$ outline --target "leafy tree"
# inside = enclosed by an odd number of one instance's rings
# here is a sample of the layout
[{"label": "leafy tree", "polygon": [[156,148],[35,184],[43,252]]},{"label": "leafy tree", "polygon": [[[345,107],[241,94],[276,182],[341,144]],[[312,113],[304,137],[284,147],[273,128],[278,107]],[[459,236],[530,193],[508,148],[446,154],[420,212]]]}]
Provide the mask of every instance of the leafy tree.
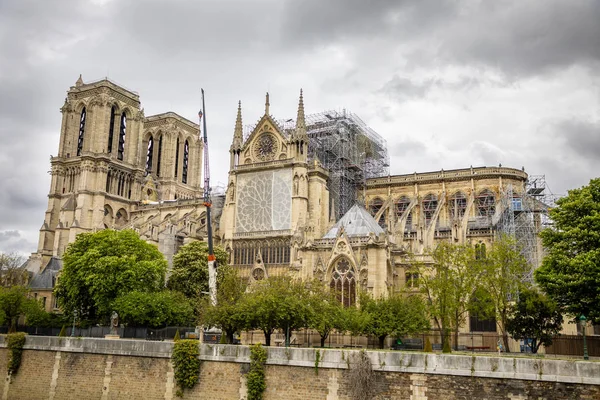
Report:
[{"label": "leafy tree", "polygon": [[301,281],[296,281],[289,277],[272,277],[258,282],[250,288],[251,290],[244,303],[244,311],[246,318],[246,326],[253,329],[261,329],[264,333],[266,346],[270,346],[271,335],[277,328],[286,332],[286,340],[290,340],[287,333],[308,325],[312,314],[308,299],[308,291]]},{"label": "leafy tree", "polygon": [[47,318],[47,314],[43,309],[40,302],[28,297],[28,289],[23,286],[13,286],[9,288],[0,288],[0,322],[9,324],[9,333],[15,332],[18,320],[21,316],[25,316],[28,324],[35,324]]},{"label": "leafy tree", "polygon": [[0,286],[8,287],[17,285],[26,286],[29,279],[29,274],[23,265],[25,261],[23,257],[15,253],[0,253]]},{"label": "leafy tree", "polygon": [[522,253],[516,240],[513,236],[503,235],[494,241],[483,265],[484,271],[481,282],[489,295],[489,300],[481,304],[488,304],[493,307],[496,315],[496,321],[502,335],[505,349],[509,352],[508,332],[506,328],[510,315],[512,302],[518,298],[519,292],[527,288],[531,285],[524,279],[533,266],[529,265]]},{"label": "leafy tree", "polygon": [[112,311],[112,304],[116,298],[133,291],[148,292],[156,292],[163,289],[167,263],[163,256],[156,247],[143,241],[136,232],[129,230],[118,231],[106,229],[95,233],[85,233],[78,235],[75,241],[69,245],[63,257],[63,268],[55,290],[61,308],[69,316],[76,311],[81,319],[98,320],[107,319]]},{"label": "leafy tree", "polygon": [[570,314],[576,317],[584,315],[593,323],[600,324],[600,178],[590,180],[589,185],[578,189],[570,190],[567,196],[557,200],[557,207],[550,210],[550,216],[554,223],[554,227],[543,230],[540,235],[544,246],[547,251],[540,268],[535,271],[535,278],[540,287],[553,299]]},{"label": "leafy tree", "polygon": [[421,291],[425,296],[428,310],[440,332],[442,343],[448,342],[446,349],[450,348],[449,343],[449,332],[453,329],[455,345],[457,345],[459,328],[465,323],[469,308],[469,298],[478,286],[482,271],[481,263],[475,261],[475,253],[469,245],[456,245],[446,242],[441,242],[430,254],[433,263],[429,264],[418,262],[413,263],[419,274],[419,286]]},{"label": "leafy tree", "polygon": [[324,347],[326,341],[330,334],[334,329],[343,330],[344,322],[344,315],[342,305],[333,292],[328,288],[324,287],[321,282],[317,281],[311,283],[308,300],[312,313],[310,314],[309,327],[315,330],[319,333],[321,347]]},{"label": "leafy tree", "polygon": [[[182,246],[173,258],[173,268],[168,280],[167,287],[171,290],[175,290],[180,292],[190,299],[200,299],[202,292],[209,292],[208,281],[208,246],[206,242],[195,241]],[[214,246],[214,251],[217,262],[218,269],[224,267],[228,264],[229,256],[227,252],[218,246]]]},{"label": "leafy tree", "polygon": [[125,294],[116,299],[113,305],[114,310],[118,313],[120,318],[124,323],[135,326],[147,326],[155,328],[166,326],[184,326],[194,324],[194,318],[193,309],[187,298],[182,293],[165,290],[160,292],[144,292],[136,291]]},{"label": "leafy tree", "polygon": [[534,289],[526,289],[520,292],[518,301],[511,308],[511,315],[507,321],[507,331],[512,335],[514,339],[531,339],[532,343],[532,353],[536,353],[541,345],[548,346],[552,343],[552,337],[560,332],[562,325],[563,319],[561,311],[556,303],[541,293]]},{"label": "leafy tree", "polygon": [[221,265],[218,270],[217,291],[217,304],[214,306],[208,304],[202,320],[205,325],[219,327],[225,334],[226,343],[232,344],[235,332],[243,329],[246,319],[243,305],[246,288],[247,286],[234,269],[225,265]]},{"label": "leafy tree", "polygon": [[427,316],[426,308],[425,304],[419,296],[406,296],[402,294],[394,294],[384,298],[374,299],[367,295],[362,294],[360,302],[361,304],[361,312],[369,316],[368,321],[365,327],[365,333],[373,335],[379,339],[379,348],[383,350],[385,338],[389,335],[403,336],[412,334],[429,329],[429,320]]}]

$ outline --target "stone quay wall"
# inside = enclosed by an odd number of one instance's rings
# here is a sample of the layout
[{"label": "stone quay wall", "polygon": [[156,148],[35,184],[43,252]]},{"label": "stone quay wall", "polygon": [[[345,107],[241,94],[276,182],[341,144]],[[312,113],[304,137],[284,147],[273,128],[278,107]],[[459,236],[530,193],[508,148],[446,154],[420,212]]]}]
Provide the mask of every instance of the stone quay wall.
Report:
[{"label": "stone quay wall", "polygon": [[[414,400],[457,399],[519,400],[530,399],[600,399],[600,362],[553,360],[538,358],[450,355],[392,351],[367,351],[375,375],[370,399],[410,399]],[[171,356],[174,343],[128,340],[111,340],[87,338],[28,337],[26,341],[21,367],[16,375],[9,379],[7,372],[8,350],[0,336],[0,399],[108,399],[177,399]],[[350,400],[349,381],[352,361],[359,350],[268,347],[265,399],[298,399]],[[199,383],[193,389],[184,391],[184,399],[246,399],[246,376],[249,366],[249,347],[243,346],[202,344],[200,348],[201,368]]]}]

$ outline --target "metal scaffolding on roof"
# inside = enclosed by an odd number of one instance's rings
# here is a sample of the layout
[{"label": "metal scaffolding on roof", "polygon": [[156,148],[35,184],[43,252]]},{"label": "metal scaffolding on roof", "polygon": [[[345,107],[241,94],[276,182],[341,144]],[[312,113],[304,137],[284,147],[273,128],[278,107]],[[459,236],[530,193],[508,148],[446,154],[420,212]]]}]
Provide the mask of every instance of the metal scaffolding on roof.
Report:
[{"label": "metal scaffolding on roof", "polygon": [[530,175],[523,189],[515,190],[512,185],[507,185],[503,190],[500,200],[499,214],[494,217],[497,233],[514,236],[521,251],[531,268],[524,280],[533,282],[533,271],[540,266],[543,256],[543,249],[539,237],[539,232],[552,224],[548,212],[555,204],[555,197],[547,188],[544,175]]},{"label": "metal scaffolding on roof", "polygon": [[337,221],[355,204],[359,194],[359,190],[364,184],[366,179],[389,175],[389,158],[386,141],[378,134],[364,123],[357,115],[346,110],[340,111],[332,110],[306,116],[307,133],[309,138],[308,156],[311,161],[317,159],[330,174],[329,183],[331,213]]}]

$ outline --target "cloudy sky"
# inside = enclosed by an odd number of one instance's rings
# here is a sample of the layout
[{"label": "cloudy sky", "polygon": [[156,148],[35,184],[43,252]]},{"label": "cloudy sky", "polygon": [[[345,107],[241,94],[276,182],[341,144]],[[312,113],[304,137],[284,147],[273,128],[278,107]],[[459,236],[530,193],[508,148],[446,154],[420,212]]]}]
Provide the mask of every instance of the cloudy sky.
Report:
[{"label": "cloudy sky", "polygon": [[49,156],[57,154],[62,105],[66,92],[81,73],[85,82],[106,77],[139,93],[146,115],[172,110],[194,121],[200,102],[200,86],[206,93],[213,179],[226,182],[228,149],[233,131],[238,100],[242,100],[244,124],[254,123],[264,112],[264,92],[270,91],[271,113],[278,118],[295,117],[299,89],[303,87],[307,113],[346,108],[356,113],[388,141],[392,174],[487,165],[523,167],[531,174],[544,174],[552,192],[561,194],[600,175],[600,2],[593,0],[470,1],[418,0],[210,0],[0,0],[0,251],[34,252],[47,203]]}]

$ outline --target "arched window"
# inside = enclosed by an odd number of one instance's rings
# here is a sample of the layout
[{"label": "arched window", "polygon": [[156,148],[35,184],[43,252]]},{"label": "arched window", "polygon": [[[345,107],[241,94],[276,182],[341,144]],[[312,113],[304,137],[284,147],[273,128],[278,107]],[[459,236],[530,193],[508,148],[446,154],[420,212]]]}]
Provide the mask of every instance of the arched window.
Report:
[{"label": "arched window", "polygon": [[120,160],[124,159],[125,142],[126,136],[126,124],[127,124],[125,111],[123,112],[121,116],[118,147],[118,154],[117,158]]},{"label": "arched window", "polygon": [[356,286],[355,271],[347,258],[341,258],[336,263],[332,271],[330,286],[331,290],[335,291],[337,299],[341,302],[344,307],[347,307],[355,305],[356,299]]},{"label": "arched window", "polygon": [[470,332],[496,332],[497,330],[496,320],[494,316],[487,315],[483,310],[493,309],[493,303],[488,292],[483,289],[479,289],[472,294],[470,301]]},{"label": "arched window", "polygon": [[458,192],[450,197],[448,204],[448,209],[451,219],[461,219],[464,215],[466,210],[467,204],[467,199],[464,193]]},{"label": "arched window", "polygon": [[180,143],[179,138],[177,138],[176,143],[175,162],[175,170],[174,175],[176,179],[178,176],[179,155],[179,151]]},{"label": "arched window", "polygon": [[161,135],[159,139],[158,146],[157,159],[156,174],[158,178],[160,176],[161,162],[162,152],[162,148],[163,136]]},{"label": "arched window", "polygon": [[184,144],[183,164],[182,171],[182,183],[186,184],[187,183],[188,173],[189,151],[189,144],[187,140],[186,140]]},{"label": "arched window", "polygon": [[80,119],[79,133],[78,137],[77,150],[77,156],[80,156],[83,147],[84,135],[85,131],[86,113],[86,108],[84,107],[81,112]]},{"label": "arched window", "polygon": [[477,207],[478,216],[489,217],[493,216],[495,211],[495,197],[493,193],[489,189],[485,189],[477,195],[476,201]]},{"label": "arched window", "polygon": [[407,196],[403,196],[399,199],[398,199],[395,205],[395,210],[397,219],[401,219],[408,208],[410,204],[410,200]]},{"label": "arched window", "polygon": [[433,194],[428,194],[423,200],[422,204],[423,206],[423,213],[425,221],[426,227],[430,224],[434,214],[437,208],[438,204],[437,196]]},{"label": "arched window", "polygon": [[154,145],[154,141],[152,136],[151,135],[148,141],[147,151],[146,164],[146,171],[148,174],[151,173],[153,160]]},{"label": "arched window", "polygon": [[108,140],[107,151],[108,153],[112,153],[113,141],[114,133],[114,129],[116,114],[116,108],[114,105],[111,109],[111,112],[109,130]]},{"label": "arched window", "polygon": [[482,244],[476,244],[475,247],[475,256],[476,260],[484,260],[486,257],[486,247],[485,243],[480,243]]},{"label": "arched window", "polygon": [[375,216],[380,210],[384,203],[382,199],[378,198],[374,198],[370,203],[369,208],[372,215]]}]

